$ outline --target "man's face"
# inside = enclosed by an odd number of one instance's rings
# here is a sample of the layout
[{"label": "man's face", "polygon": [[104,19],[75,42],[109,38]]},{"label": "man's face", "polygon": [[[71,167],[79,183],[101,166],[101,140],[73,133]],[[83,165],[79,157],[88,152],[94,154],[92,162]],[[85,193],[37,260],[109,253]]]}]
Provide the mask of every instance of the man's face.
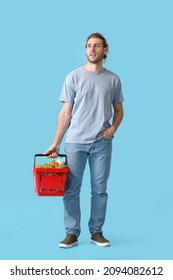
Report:
[{"label": "man's face", "polygon": [[107,47],[106,49],[103,45],[103,41],[99,38],[90,38],[87,43],[86,47],[86,51],[87,57],[89,62],[96,64],[97,64],[103,60],[104,56],[107,52]]}]

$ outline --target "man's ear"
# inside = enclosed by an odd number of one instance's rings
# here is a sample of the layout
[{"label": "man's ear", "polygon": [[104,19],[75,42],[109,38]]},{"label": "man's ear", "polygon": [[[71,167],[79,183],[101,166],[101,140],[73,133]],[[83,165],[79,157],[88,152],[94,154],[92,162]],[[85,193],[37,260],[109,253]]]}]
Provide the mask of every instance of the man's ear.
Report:
[{"label": "man's ear", "polygon": [[108,48],[106,46],[104,49],[104,59],[106,59],[108,51]]},{"label": "man's ear", "polygon": [[108,51],[108,48],[106,47],[104,49],[106,55]]}]

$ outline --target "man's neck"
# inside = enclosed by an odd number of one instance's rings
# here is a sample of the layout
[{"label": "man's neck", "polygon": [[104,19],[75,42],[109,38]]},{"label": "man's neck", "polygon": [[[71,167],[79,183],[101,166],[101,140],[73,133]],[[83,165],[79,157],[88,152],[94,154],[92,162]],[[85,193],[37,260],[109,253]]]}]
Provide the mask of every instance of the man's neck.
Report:
[{"label": "man's neck", "polygon": [[101,65],[103,64],[96,64],[88,62],[84,67],[84,69],[86,69],[88,71],[98,73],[99,72],[103,72],[104,70],[103,66]]}]

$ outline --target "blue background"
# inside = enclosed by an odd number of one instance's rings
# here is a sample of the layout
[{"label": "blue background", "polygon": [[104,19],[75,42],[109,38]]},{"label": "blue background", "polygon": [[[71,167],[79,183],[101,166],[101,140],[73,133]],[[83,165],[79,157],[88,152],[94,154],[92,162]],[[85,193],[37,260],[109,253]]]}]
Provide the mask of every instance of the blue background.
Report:
[{"label": "blue background", "polygon": [[[0,76],[1,108],[0,112],[1,126],[1,138],[0,228],[0,259],[121,259],[173,259],[173,180],[172,175],[173,153],[172,145],[173,141],[172,124],[173,115],[172,104],[173,100],[172,71],[173,66],[172,52],[173,48],[172,31],[172,0],[125,0],[89,1],[21,0],[1,1],[0,8],[1,42],[0,47]],[[81,196],[82,212],[82,231],[79,241],[79,246],[66,251],[57,247],[59,241],[63,239],[65,234],[63,222],[63,205],[61,197],[37,197],[34,192],[34,181],[32,171],[34,154],[44,152],[52,142],[56,128],[57,118],[61,105],[58,100],[64,79],[68,72],[86,63],[85,49],[84,47],[87,36],[94,32],[100,32],[107,38],[110,48],[105,67],[117,73],[121,78],[125,100],[124,104],[125,114],[123,122],[114,139],[112,170],[109,182],[109,201],[106,222],[104,228],[105,236],[110,239],[112,244],[111,248],[100,248],[89,243],[90,237],[87,226],[90,206],[89,166],[85,172]],[[60,150],[64,153],[64,140]]]}]

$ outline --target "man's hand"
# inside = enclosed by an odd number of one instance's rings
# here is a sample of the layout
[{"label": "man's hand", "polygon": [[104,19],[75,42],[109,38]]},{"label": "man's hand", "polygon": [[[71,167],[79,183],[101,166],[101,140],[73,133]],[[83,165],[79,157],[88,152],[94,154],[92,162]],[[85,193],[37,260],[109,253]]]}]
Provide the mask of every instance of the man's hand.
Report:
[{"label": "man's hand", "polygon": [[101,136],[106,139],[111,139],[113,136],[115,132],[113,128],[111,127],[110,127],[106,129],[100,133],[99,134],[98,136]]},{"label": "man's hand", "polygon": [[44,154],[49,154],[48,158],[49,157],[50,158],[54,158],[58,157],[58,153],[59,153],[60,146],[58,146],[54,144],[52,144]]}]

